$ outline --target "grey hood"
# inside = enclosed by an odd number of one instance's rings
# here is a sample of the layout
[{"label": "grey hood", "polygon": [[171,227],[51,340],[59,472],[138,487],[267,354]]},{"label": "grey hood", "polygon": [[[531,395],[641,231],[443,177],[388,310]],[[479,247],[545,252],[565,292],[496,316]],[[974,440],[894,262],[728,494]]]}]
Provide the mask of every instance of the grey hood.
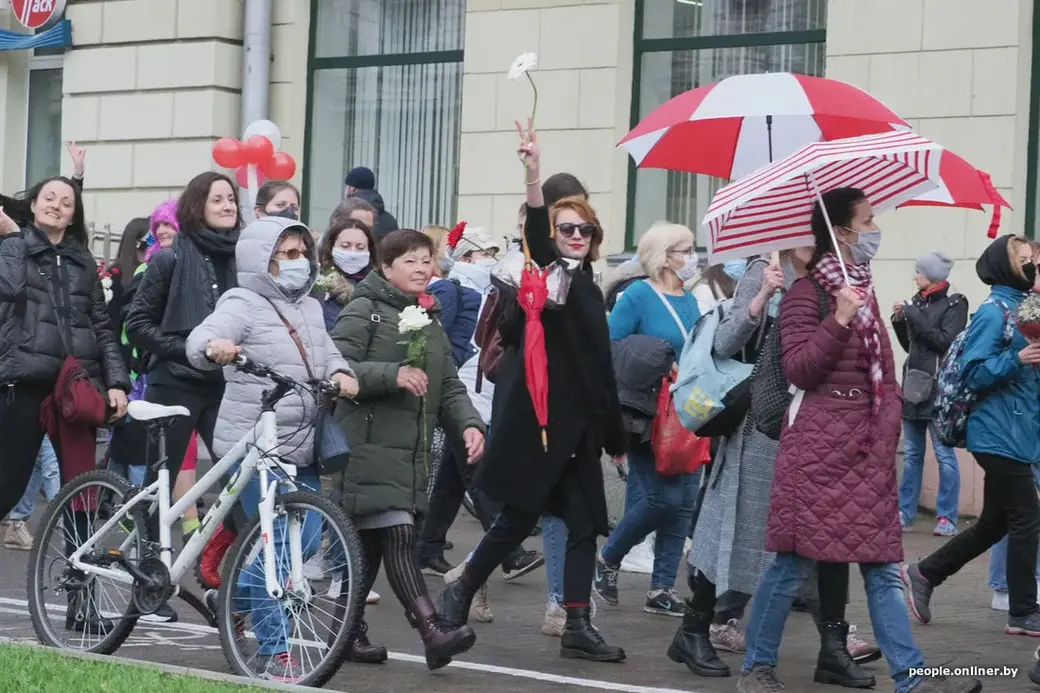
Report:
[{"label": "grey hood", "polygon": [[[236,246],[236,264],[238,285],[269,299],[279,298],[295,304],[310,294],[318,275],[318,267],[313,237],[308,227],[298,221],[281,217],[269,216],[253,221],[243,230]],[[269,271],[269,265],[280,241],[286,233],[297,229],[301,234],[307,246],[311,264],[310,280],[307,286],[291,293],[279,286]]]}]

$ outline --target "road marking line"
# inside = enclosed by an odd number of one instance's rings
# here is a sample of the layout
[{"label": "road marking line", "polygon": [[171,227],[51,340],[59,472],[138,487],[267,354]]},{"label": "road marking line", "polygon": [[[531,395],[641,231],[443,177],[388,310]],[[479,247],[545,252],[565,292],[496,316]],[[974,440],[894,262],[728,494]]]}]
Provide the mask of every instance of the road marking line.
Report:
[{"label": "road marking line", "polygon": [[[644,686],[566,676],[533,670],[522,669],[456,660],[447,667],[492,674],[497,674],[557,684],[578,686],[621,693],[700,693],[691,689],[678,689]],[[217,634],[217,629],[197,624],[145,622],[147,628],[163,628],[185,632],[209,634]],[[22,607],[22,609],[0,608],[0,613],[27,615],[28,601],[8,598],[0,598],[0,604]],[[425,657],[406,653],[390,652],[389,657],[393,660],[426,665]],[[57,605],[51,605],[52,608],[62,608]]]}]

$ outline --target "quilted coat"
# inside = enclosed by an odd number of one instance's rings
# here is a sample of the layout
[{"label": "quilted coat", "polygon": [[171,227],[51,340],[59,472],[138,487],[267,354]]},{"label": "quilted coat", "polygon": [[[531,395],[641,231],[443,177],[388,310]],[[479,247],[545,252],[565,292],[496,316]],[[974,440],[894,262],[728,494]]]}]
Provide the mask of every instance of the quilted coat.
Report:
[{"label": "quilted coat", "polygon": [[767,528],[766,549],[775,552],[791,552],[820,561],[852,563],[886,563],[904,560],[898,513],[895,459],[901,424],[902,405],[898,390],[891,344],[874,300],[875,315],[881,328],[883,383],[879,412],[873,413],[870,379],[866,364],[860,358],[860,339],[853,329],[839,325],[833,311],[837,302],[831,297],[831,314],[820,323],[817,291],[809,279],[796,281],[781,304],[780,321],[784,369],[790,383],[806,392],[792,426],[786,419],[779,443]]},{"label": "quilted coat", "polygon": [[[277,285],[267,269],[279,240],[289,228],[302,228],[307,242],[312,243],[310,232],[292,219],[270,216],[252,222],[243,232],[236,248],[236,264],[239,286],[221,296],[213,313],[191,332],[186,341],[187,358],[193,367],[202,370],[218,368],[204,356],[207,345],[214,339],[227,339],[240,346],[247,358],[273,367],[280,373],[305,383],[308,378],[307,368],[278,311],[293,325],[307,352],[315,377],[328,378],[338,372],[353,373],[326,332],[321,303],[309,294],[318,271],[316,263],[312,261],[311,284],[295,292],[288,292]],[[226,384],[214,436],[214,453],[223,457],[254,427],[260,416],[262,393],[271,387],[271,382],[227,367],[224,373]],[[308,466],[313,463],[313,424],[316,415],[314,399],[290,396],[281,400],[276,409],[279,437],[283,442],[280,449],[285,460],[299,466]]]}]

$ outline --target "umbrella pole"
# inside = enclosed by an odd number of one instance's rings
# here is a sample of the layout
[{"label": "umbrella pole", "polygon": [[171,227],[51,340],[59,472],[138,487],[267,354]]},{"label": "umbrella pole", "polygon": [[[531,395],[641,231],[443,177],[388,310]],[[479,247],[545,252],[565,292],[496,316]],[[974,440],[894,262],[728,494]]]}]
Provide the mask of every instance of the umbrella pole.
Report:
[{"label": "umbrella pole", "polygon": [[812,172],[806,174],[807,180],[816,196],[819,205],[823,214],[826,225],[832,241],[834,252],[839,262],[846,285],[851,285],[844,260],[838,246],[838,241],[834,232],[832,223],[830,218],[820,191]]}]

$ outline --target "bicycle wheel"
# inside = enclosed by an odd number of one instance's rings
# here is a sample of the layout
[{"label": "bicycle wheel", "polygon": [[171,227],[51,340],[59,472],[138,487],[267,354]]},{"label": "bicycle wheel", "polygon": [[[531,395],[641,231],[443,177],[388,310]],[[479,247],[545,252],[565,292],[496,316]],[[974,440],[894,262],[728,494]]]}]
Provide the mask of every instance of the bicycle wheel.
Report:
[{"label": "bicycle wheel", "polygon": [[[28,605],[34,629],[41,643],[48,646],[100,654],[112,654],[124,642],[137,622],[131,584],[119,582],[108,576],[94,576],[73,568],[67,558],[100,529],[119,509],[132,489],[124,478],[111,472],[97,470],[78,476],[65,486],[47,507],[29,557],[27,581]],[[110,549],[119,549],[129,560],[138,561],[145,553],[143,513],[134,513],[135,517],[127,517],[99,539],[95,546],[101,554]],[[102,567],[127,572],[118,562],[106,558],[95,562]]]},{"label": "bicycle wheel", "polygon": [[[269,598],[265,585],[264,545],[259,516],[252,518],[240,532],[226,559],[217,616],[221,644],[231,668],[239,675],[319,687],[329,681],[344,660],[351,638],[357,629],[366,594],[362,592],[365,570],[360,538],[352,523],[338,506],[317,493],[298,491],[279,495],[275,504],[275,537],[271,538],[279,574],[277,581],[285,593],[278,599]],[[298,527],[302,538],[302,558],[308,564],[301,584],[291,584],[288,532]],[[329,617],[329,626],[322,622],[322,617]]]}]

